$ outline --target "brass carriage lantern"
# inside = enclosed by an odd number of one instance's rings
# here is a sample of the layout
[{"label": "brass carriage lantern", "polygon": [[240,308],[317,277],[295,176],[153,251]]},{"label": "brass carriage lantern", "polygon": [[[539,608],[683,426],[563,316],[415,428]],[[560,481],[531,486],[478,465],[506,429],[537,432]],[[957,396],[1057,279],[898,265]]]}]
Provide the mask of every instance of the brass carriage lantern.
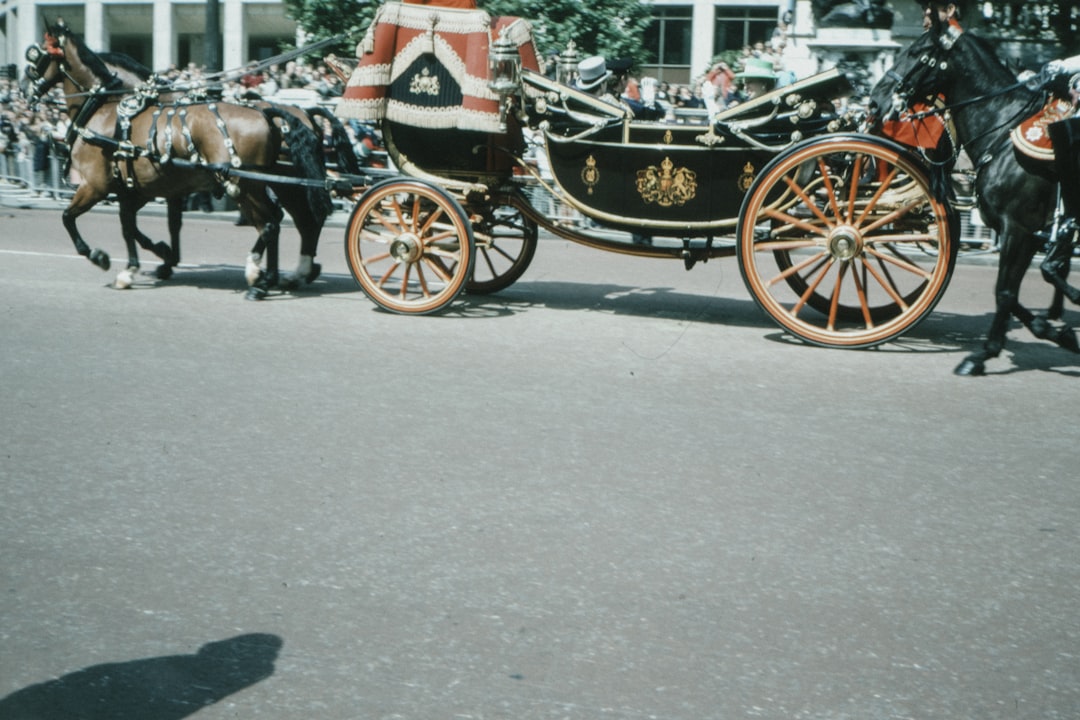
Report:
[{"label": "brass carriage lantern", "polygon": [[504,133],[507,129],[506,124],[506,117],[510,100],[518,91],[521,85],[521,60],[518,48],[511,40],[501,33],[490,48],[489,57],[489,73],[488,86],[491,91],[499,96],[499,131]]},{"label": "brass carriage lantern", "polygon": [[572,85],[576,77],[579,54],[576,49],[576,44],[571,40],[565,49],[559,56],[556,71],[556,81],[561,84],[566,85]]}]

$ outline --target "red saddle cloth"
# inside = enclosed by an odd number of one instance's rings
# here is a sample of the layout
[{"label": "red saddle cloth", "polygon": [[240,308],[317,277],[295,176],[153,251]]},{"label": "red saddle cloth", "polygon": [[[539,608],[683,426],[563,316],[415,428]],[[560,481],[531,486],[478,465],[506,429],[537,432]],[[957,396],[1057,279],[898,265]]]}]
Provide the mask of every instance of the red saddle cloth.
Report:
[{"label": "red saddle cloth", "polygon": [[[899,119],[882,123],[882,134],[902,144],[912,147],[924,149],[930,149],[937,148],[946,130],[945,121],[941,115],[936,113],[921,117],[917,116],[936,107],[924,102],[913,103],[910,112],[902,113]],[[943,106],[943,99],[939,97],[935,102],[935,106]]]},{"label": "red saddle cloth", "polygon": [[435,129],[451,128],[498,133],[498,97],[488,89],[488,54],[490,43],[502,33],[518,47],[523,67],[540,71],[530,25],[523,19],[511,17],[493,18],[482,10],[468,8],[472,0],[417,0],[409,3],[389,2],[382,5],[356,52],[359,63],[350,78],[335,112],[339,117],[373,121],[387,119],[410,126]]},{"label": "red saddle cloth", "polygon": [[1049,135],[1046,129],[1048,125],[1072,116],[1076,110],[1072,103],[1066,100],[1051,97],[1050,101],[1036,114],[1022,122],[1010,132],[1013,145],[1022,153],[1035,159],[1050,161],[1054,159],[1054,153]]}]

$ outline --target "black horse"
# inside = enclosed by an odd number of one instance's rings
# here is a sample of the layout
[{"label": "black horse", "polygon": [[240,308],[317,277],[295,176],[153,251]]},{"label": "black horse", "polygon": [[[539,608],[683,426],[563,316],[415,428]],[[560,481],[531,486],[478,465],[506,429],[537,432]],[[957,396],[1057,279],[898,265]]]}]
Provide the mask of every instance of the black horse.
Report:
[{"label": "black horse", "polygon": [[[1019,303],[1019,288],[1032,259],[1045,243],[1038,233],[1050,224],[1056,204],[1057,182],[1049,163],[1033,160],[1014,150],[1008,133],[1021,121],[1033,115],[1045,103],[1045,93],[1023,84],[1000,60],[988,40],[937,23],[897,57],[893,69],[873,88],[869,110],[876,124],[930,97],[944,95],[956,128],[957,153],[964,148],[976,166],[975,188],[980,212],[987,225],[998,233],[1000,245],[999,268],[996,283],[996,311],[982,350],[966,357],[954,371],[961,376],[983,374],[986,360],[997,357],[1004,348],[1010,316],[1015,316],[1037,337],[1052,341],[1064,348],[1080,353],[1075,333],[1070,326],[1056,326],[1045,316],[1036,315]],[[1065,285],[1061,267],[1052,272],[1043,271],[1048,282]]]}]

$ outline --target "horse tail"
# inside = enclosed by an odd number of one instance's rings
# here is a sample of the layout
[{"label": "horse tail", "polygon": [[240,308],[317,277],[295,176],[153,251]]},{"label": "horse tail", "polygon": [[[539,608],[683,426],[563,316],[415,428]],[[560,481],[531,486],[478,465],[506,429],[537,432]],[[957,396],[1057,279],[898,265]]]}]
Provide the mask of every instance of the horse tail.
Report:
[{"label": "horse tail", "polygon": [[317,128],[316,118],[321,118],[329,122],[331,129],[331,136],[336,153],[339,168],[346,174],[359,175],[361,171],[359,163],[348,134],[339,118],[325,108],[318,106],[305,109],[308,115]]},{"label": "horse tail", "polygon": [[[275,120],[279,120],[284,131],[284,141],[288,151],[289,158],[300,177],[325,183],[326,173],[320,138],[294,116],[276,108],[266,108],[261,111],[273,126]],[[334,210],[329,190],[324,185],[318,187],[310,186],[306,187],[308,203],[319,222],[323,222]]]}]

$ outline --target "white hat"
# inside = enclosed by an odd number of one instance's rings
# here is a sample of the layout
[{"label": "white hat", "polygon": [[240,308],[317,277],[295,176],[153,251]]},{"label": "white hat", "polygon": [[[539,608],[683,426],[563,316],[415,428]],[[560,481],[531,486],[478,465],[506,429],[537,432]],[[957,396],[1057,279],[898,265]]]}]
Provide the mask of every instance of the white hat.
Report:
[{"label": "white hat", "polygon": [[591,56],[579,62],[577,68],[579,77],[576,83],[576,87],[581,90],[587,91],[594,88],[611,77],[612,73],[607,70],[606,61],[602,56]]}]

